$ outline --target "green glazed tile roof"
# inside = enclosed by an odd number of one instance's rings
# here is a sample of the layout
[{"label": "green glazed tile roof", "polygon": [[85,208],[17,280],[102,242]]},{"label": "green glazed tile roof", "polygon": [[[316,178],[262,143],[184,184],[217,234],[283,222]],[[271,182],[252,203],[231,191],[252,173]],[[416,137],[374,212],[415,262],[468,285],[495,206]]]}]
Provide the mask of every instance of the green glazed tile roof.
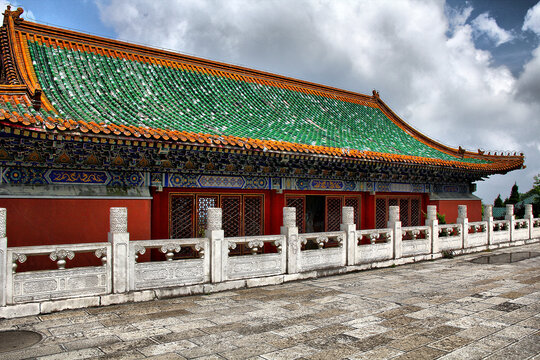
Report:
[{"label": "green glazed tile roof", "polygon": [[401,129],[378,108],[332,98],[259,83],[242,81],[205,72],[160,65],[42,44],[28,40],[28,46],[35,73],[44,93],[61,118],[108,124],[125,125],[217,135],[229,135],[254,139],[283,141],[301,144],[351,149],[473,163],[488,163],[479,159],[454,157],[422,143]]}]

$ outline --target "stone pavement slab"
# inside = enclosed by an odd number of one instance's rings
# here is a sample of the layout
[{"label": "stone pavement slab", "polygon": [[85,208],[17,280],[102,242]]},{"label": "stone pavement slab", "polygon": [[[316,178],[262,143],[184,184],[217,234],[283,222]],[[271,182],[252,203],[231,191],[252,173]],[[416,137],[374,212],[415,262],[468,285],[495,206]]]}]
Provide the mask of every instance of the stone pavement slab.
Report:
[{"label": "stone pavement slab", "polygon": [[[29,330],[39,332],[44,337],[38,344],[16,351],[0,353],[1,359],[144,359],[400,359],[540,359],[540,257],[507,264],[477,264],[469,261],[488,253],[477,253],[459,257],[288,283],[280,285],[223,292],[213,294],[75,310],[16,319],[0,320],[0,330]],[[492,254],[522,251],[540,251],[540,243],[525,246],[495,250]]]}]

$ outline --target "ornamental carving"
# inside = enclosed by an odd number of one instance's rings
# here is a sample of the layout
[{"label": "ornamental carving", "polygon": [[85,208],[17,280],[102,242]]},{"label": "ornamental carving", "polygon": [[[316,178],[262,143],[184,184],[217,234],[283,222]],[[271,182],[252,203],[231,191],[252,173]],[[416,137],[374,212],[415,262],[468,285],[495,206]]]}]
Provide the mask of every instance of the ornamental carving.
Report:
[{"label": "ornamental carving", "polygon": [[354,224],[354,208],[352,207],[346,206],[342,208],[342,218],[343,224],[348,225],[350,225]]},{"label": "ornamental carving", "polygon": [[283,210],[283,226],[289,228],[296,227],[296,208],[292,207],[284,207]]},{"label": "ornamental carving", "polygon": [[99,248],[101,249],[96,249],[94,253],[96,257],[100,259],[102,263],[102,265],[106,265],[107,261],[107,248]]},{"label": "ornamental carving", "polygon": [[74,258],[75,254],[73,251],[65,250],[61,249],[63,250],[57,250],[51,253],[49,256],[50,259],[57,262],[58,269],[65,269],[66,262],[66,258],[70,260]]},{"label": "ornamental carving", "polygon": [[458,205],[458,218],[464,219],[467,218],[467,206],[465,205]]},{"label": "ornamental carving", "polygon": [[25,254],[13,253],[12,256],[12,272],[15,273],[18,265],[17,262],[22,263],[23,263],[27,260],[27,256]]},{"label": "ornamental carving", "polygon": [[324,236],[318,236],[315,241],[317,244],[319,249],[325,248],[324,247],[324,246],[328,241],[329,240],[328,237]]},{"label": "ornamental carving", "polygon": [[194,246],[194,249],[199,253],[199,257],[201,258],[205,258],[204,257],[205,252],[204,243],[200,242]]},{"label": "ornamental carving", "polygon": [[274,241],[274,245],[275,245],[279,253],[281,253],[282,249],[282,240],[280,239],[278,239]]},{"label": "ornamental carving", "polygon": [[236,242],[230,241],[228,243],[228,253],[230,253],[230,251],[236,249],[237,245]]},{"label": "ornamental carving", "polygon": [[493,216],[493,205],[485,205],[484,208],[484,220],[487,220]]},{"label": "ornamental carving", "polygon": [[7,209],[3,208],[0,208],[0,238],[2,238],[6,237],[6,225],[7,213]]},{"label": "ornamental carving", "polygon": [[258,250],[262,248],[264,246],[264,242],[260,240],[252,240],[254,241],[249,241],[247,245],[248,247],[249,248],[250,248],[253,255],[257,254]]},{"label": "ornamental carving", "polygon": [[400,210],[399,206],[390,206],[389,209],[389,222],[393,223],[394,222],[400,221]]},{"label": "ornamental carving", "polygon": [[296,255],[298,252],[298,248],[299,248],[297,235],[293,235],[291,236],[290,237],[290,247],[292,254]]},{"label": "ornamental carving", "polygon": [[127,233],[127,228],[128,230],[127,223],[128,220],[127,215],[127,208],[118,207],[114,207],[110,209],[110,233]]},{"label": "ornamental carving", "polygon": [[172,261],[174,256],[174,253],[177,253],[181,251],[181,246],[178,244],[171,243],[161,246],[160,251],[165,254],[167,261]]},{"label": "ornamental carving", "polygon": [[430,221],[438,219],[437,218],[437,209],[435,205],[428,205],[427,208],[427,220],[431,220]]},{"label": "ornamental carving", "polygon": [[370,235],[369,233],[370,243],[371,244],[372,244],[376,242],[380,237],[380,234],[378,233],[371,233]]},{"label": "ornamental carving", "polygon": [[208,215],[207,230],[213,231],[216,230],[221,230],[222,228],[222,209],[220,208],[208,208]]}]

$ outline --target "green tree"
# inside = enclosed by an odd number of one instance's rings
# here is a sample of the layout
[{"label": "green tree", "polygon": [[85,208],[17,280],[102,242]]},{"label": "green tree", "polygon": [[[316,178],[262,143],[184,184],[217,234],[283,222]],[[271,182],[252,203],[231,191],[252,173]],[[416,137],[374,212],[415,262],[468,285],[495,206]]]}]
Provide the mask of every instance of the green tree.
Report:
[{"label": "green tree", "polygon": [[540,174],[538,174],[534,176],[533,189],[536,193],[540,195]]},{"label": "green tree", "polygon": [[504,207],[504,204],[501,198],[501,197],[500,193],[496,199],[495,199],[494,203],[494,207]]},{"label": "green tree", "polygon": [[520,195],[519,193],[517,184],[515,183],[512,187],[510,196],[505,202],[505,204],[515,204],[520,201]]}]

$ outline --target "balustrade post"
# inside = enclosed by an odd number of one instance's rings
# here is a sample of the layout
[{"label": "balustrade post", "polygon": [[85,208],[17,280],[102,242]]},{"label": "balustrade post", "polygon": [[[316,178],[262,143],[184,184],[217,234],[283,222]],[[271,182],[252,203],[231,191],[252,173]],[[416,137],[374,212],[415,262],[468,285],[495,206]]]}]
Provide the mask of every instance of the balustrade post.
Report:
[{"label": "balustrade post", "polygon": [[493,205],[485,205],[484,208],[483,220],[487,222],[486,227],[487,234],[488,238],[488,245],[492,245],[493,241],[493,214],[492,216]]},{"label": "balustrade post", "polygon": [[7,239],[6,230],[7,210],[4,208],[0,208],[0,306],[6,306],[7,277],[7,272],[11,271],[11,267],[7,267]]},{"label": "balustrade post", "polygon": [[301,248],[299,243],[298,234],[298,228],[296,224],[296,208],[292,207],[283,207],[283,225],[280,230],[281,234],[286,236],[287,252],[287,273],[292,274],[298,272],[298,265]]},{"label": "balustrade post", "polygon": [[430,226],[431,240],[430,238],[431,244],[431,253],[434,254],[439,253],[440,249],[439,242],[439,232],[438,228],[437,209],[435,205],[427,205],[427,211],[426,226]]},{"label": "balustrade post", "polygon": [[129,269],[129,261],[131,257],[129,253],[129,241],[127,208],[123,207],[110,207],[110,230],[108,234],[108,240],[111,244],[112,250],[112,288],[114,293],[124,293],[129,291],[129,282],[130,278]]},{"label": "balustrade post", "polygon": [[347,265],[355,265],[356,261],[355,257],[357,244],[356,237],[356,225],[354,219],[354,208],[346,206],[342,208],[342,223],[340,226],[340,231],[345,231],[346,235],[344,246],[346,246],[347,256]]},{"label": "balustrade post", "polygon": [[525,214],[524,218],[528,221],[529,237],[527,238],[532,239],[533,235],[533,224],[534,226],[533,219],[534,218],[533,211],[533,205],[531,204],[526,204],[525,207]]},{"label": "balustrade post", "polygon": [[514,205],[510,204],[506,204],[506,211],[505,220],[509,220],[509,233],[510,237],[509,241],[514,241],[514,236],[515,230],[514,232],[515,222],[514,209]]},{"label": "balustrade post", "polygon": [[222,228],[222,208],[208,208],[207,217],[207,228],[205,231],[205,236],[209,239],[210,249],[210,263],[211,279],[212,283],[216,283],[224,281],[224,261],[227,260],[223,258],[228,256],[228,245],[224,239],[224,231]]},{"label": "balustrade post", "polygon": [[398,259],[402,257],[402,231],[400,217],[400,210],[399,206],[389,206],[389,219],[387,227],[393,229],[393,258]]},{"label": "balustrade post", "polygon": [[466,205],[458,205],[458,211],[457,224],[461,225],[462,248],[465,249],[469,248],[469,244],[468,237],[469,239],[468,228],[467,207]]}]

